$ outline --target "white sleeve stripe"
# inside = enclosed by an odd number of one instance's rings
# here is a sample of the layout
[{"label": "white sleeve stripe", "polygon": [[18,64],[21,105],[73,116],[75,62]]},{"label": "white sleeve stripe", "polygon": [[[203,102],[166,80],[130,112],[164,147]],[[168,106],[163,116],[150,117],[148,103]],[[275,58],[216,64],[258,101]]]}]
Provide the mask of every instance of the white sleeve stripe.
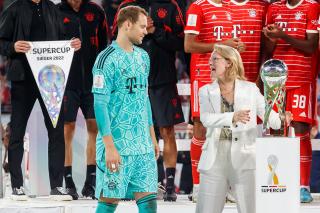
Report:
[{"label": "white sleeve stripe", "polygon": [[306,30],[307,33],[319,33],[318,30]]},{"label": "white sleeve stripe", "polygon": [[200,32],[199,31],[191,30],[185,30],[184,33],[187,34],[194,34],[198,35]]}]

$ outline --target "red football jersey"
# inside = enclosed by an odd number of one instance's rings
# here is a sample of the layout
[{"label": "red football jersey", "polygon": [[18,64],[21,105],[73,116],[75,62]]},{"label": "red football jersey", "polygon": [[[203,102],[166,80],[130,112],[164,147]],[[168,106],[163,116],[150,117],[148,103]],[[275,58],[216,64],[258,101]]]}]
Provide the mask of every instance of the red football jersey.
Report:
[{"label": "red football jersey", "polygon": [[232,0],[228,3],[232,13],[233,25],[233,30],[232,32],[234,36],[240,38],[242,42],[244,42],[246,46],[245,52],[242,52],[241,55],[243,62],[246,77],[248,81],[254,82],[256,81],[259,73],[260,65],[260,48],[262,29],[265,23],[265,18],[267,10],[268,3],[262,0],[247,0],[240,3]]},{"label": "red football jersey", "polygon": [[[299,39],[307,39],[307,33],[318,33],[317,28],[317,23],[319,15],[318,10],[318,3],[312,0],[302,0],[294,7],[285,2],[276,2],[271,5],[270,6],[267,13],[266,24],[277,24],[284,32],[293,37]],[[312,68],[312,54],[307,54],[292,47],[292,46],[281,39],[278,39],[273,55],[273,58],[282,60],[288,65],[288,74],[287,87],[299,87],[306,83],[313,83],[315,74]]]},{"label": "red football jersey", "polygon": [[[194,34],[198,35],[197,38],[200,42],[210,43],[219,42],[232,38],[232,19],[231,12],[229,8],[224,6],[222,3],[218,4],[210,0],[198,0],[193,3],[190,6],[187,13],[187,22],[184,33],[189,34]],[[209,64],[210,53],[200,54],[196,62],[195,70],[191,70],[191,75],[194,75],[194,80],[198,80],[204,82],[211,82],[211,73]]]}]

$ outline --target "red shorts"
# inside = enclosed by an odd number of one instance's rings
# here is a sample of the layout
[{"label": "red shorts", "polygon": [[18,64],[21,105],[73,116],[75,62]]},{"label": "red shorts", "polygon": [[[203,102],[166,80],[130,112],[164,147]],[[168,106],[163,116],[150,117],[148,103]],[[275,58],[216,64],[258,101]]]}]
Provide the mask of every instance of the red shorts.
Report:
[{"label": "red shorts", "polygon": [[205,85],[209,83],[207,82],[203,82],[196,80],[191,82],[191,95],[190,99],[191,105],[191,114],[193,118],[196,117],[200,117],[200,113],[199,98],[199,89]]},{"label": "red shorts", "polygon": [[193,118],[196,117],[200,117],[199,97],[199,89],[203,86],[211,82],[211,79],[206,79],[206,82],[201,82],[203,81],[196,80],[196,76],[200,74],[196,71],[197,64],[196,66],[196,63],[198,58],[200,54],[194,53],[192,55],[191,53],[190,70],[191,89],[191,96],[190,100],[191,104],[191,115]]},{"label": "red shorts", "polygon": [[191,54],[190,67],[190,80],[191,82],[195,80],[196,70],[196,65],[197,59],[199,56],[199,54],[193,53]]},{"label": "red shorts", "polygon": [[291,111],[293,115],[293,119],[294,121],[303,122],[311,124],[314,123],[315,111],[315,102],[316,102],[314,93],[316,93],[314,84],[305,84],[297,88],[289,89],[286,90],[286,111]]}]

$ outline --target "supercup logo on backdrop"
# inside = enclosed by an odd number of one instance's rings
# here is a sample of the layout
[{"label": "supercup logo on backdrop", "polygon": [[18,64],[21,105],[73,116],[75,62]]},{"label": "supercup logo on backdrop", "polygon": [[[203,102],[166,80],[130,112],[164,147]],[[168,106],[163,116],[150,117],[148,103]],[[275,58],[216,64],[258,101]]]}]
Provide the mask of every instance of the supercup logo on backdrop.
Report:
[{"label": "supercup logo on backdrop", "polygon": [[268,181],[268,185],[279,185],[279,182],[278,177],[276,173],[276,169],[278,164],[278,158],[274,155],[270,155],[267,160],[268,162],[268,167],[270,172],[269,175]]},{"label": "supercup logo on backdrop", "polygon": [[27,58],[36,82],[42,98],[54,128],[56,127],[58,121],[62,103],[67,80],[69,73],[74,52],[74,49],[70,47],[72,41],[47,41],[45,42],[30,42],[31,49],[26,54]]},{"label": "supercup logo on backdrop", "polygon": [[266,174],[268,175],[267,184],[269,185],[261,186],[261,192],[266,193],[277,193],[286,192],[287,188],[287,186],[283,185],[280,184],[278,175],[277,174],[277,169],[279,162],[279,160],[277,156],[275,155],[269,155],[267,159],[267,169],[268,173]]}]

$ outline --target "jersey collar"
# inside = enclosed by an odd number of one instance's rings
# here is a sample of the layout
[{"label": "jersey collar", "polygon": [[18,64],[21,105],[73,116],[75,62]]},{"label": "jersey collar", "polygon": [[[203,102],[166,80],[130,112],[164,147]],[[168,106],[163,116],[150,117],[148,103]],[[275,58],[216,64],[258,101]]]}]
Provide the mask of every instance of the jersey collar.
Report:
[{"label": "jersey collar", "polygon": [[209,1],[207,2],[217,7],[222,7],[222,3],[216,3],[210,0],[206,0]]},{"label": "jersey collar", "polygon": [[292,6],[287,2],[289,1],[286,1],[286,5],[288,9],[295,9],[296,8],[302,4],[304,0],[300,0],[300,2],[294,6]]},{"label": "jersey collar", "polygon": [[234,0],[231,0],[232,3],[239,6],[242,6],[248,3],[249,1],[250,0],[246,0],[243,2],[238,2]]}]

